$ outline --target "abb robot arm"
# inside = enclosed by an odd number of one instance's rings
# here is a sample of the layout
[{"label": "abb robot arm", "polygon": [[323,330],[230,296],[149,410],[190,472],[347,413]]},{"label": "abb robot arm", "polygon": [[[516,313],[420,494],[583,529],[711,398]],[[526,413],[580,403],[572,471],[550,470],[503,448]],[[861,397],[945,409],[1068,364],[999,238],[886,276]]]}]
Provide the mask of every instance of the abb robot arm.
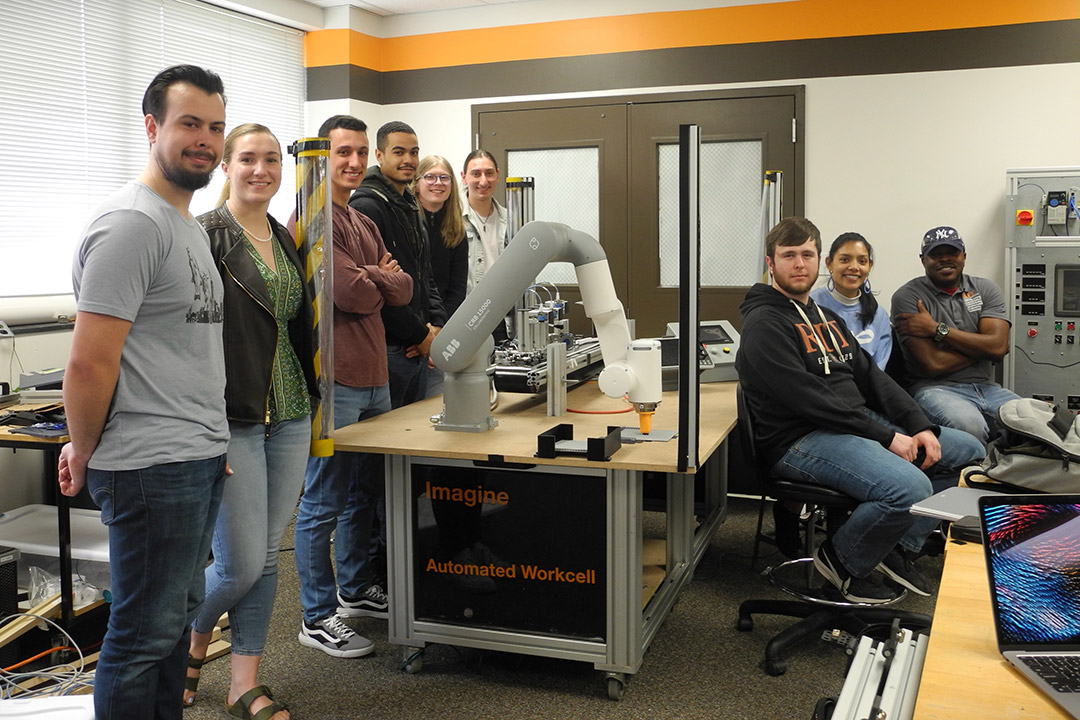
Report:
[{"label": "abb robot arm", "polygon": [[571,262],[575,268],[586,314],[594,323],[605,366],[599,377],[599,388],[611,398],[626,395],[638,411],[642,432],[649,432],[653,412],[661,397],[660,343],[655,340],[631,341],[624,309],[614,290],[606,255],[596,238],[559,223],[530,222],[519,231],[432,342],[431,353],[435,366],[447,373],[444,386],[444,410],[435,427],[439,429],[479,432],[493,428],[497,422],[490,415],[487,372],[493,345],[491,333],[548,262]]}]

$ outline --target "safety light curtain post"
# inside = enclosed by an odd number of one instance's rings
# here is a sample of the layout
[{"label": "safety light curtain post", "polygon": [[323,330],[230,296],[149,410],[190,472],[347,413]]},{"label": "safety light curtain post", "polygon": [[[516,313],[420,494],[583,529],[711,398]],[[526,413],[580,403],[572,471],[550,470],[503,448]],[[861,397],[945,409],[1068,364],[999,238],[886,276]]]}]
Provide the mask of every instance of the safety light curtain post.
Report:
[{"label": "safety light curtain post", "polygon": [[334,453],[333,431],[334,427],[333,406],[333,319],[332,208],[329,191],[328,162],[330,144],[327,138],[306,138],[298,141],[289,147],[290,153],[295,157],[297,197],[296,242],[302,256],[306,258],[306,280],[311,285],[314,301],[314,326],[312,330],[316,341],[314,364],[320,396],[319,403],[312,417],[311,455],[315,457],[328,457]]},{"label": "safety light curtain post", "polygon": [[765,239],[769,231],[780,221],[782,213],[782,171],[765,171],[763,191],[760,209],[760,228],[759,251],[758,255],[761,259],[761,282],[768,282],[767,266],[765,264]]}]

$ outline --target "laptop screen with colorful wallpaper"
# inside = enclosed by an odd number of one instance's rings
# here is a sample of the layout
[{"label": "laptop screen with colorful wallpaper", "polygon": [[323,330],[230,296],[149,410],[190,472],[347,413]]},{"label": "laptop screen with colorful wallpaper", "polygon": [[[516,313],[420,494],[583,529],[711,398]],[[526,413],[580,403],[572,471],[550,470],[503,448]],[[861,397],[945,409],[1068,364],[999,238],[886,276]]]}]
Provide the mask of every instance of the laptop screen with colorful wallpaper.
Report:
[{"label": "laptop screen with colorful wallpaper", "polygon": [[984,540],[1000,650],[1080,650],[1080,495],[1045,495],[1041,496],[1000,496],[980,498],[984,527]]}]

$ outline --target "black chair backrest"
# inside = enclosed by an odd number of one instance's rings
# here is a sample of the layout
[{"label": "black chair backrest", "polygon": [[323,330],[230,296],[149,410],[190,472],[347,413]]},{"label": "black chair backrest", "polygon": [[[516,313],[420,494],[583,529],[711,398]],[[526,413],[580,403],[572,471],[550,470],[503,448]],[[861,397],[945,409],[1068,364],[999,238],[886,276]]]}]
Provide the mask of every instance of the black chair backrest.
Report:
[{"label": "black chair backrest", "polygon": [[737,401],[738,429],[741,448],[746,458],[760,477],[761,474],[760,462],[755,442],[753,417],[740,382],[736,389]]},{"label": "black chair backrest", "polygon": [[900,339],[895,329],[891,329],[892,341],[892,346],[890,356],[883,371],[892,378],[897,384],[906,389],[908,385],[908,379],[903,351]]}]

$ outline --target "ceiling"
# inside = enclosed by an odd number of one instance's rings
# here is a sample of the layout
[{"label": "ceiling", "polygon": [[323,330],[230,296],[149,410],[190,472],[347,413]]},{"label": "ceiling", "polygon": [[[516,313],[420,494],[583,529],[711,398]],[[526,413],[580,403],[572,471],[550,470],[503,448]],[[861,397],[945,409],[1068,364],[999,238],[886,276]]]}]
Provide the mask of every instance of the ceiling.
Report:
[{"label": "ceiling", "polygon": [[305,0],[305,2],[324,8],[334,7],[346,4],[380,16],[388,16],[485,6],[486,5],[504,4],[523,1],[521,0]]}]

